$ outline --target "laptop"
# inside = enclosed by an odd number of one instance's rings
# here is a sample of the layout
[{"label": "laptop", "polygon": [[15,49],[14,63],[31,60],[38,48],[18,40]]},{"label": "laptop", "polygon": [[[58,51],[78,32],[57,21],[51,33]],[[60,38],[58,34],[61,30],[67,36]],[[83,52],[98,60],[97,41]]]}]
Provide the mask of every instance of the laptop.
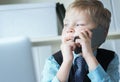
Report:
[{"label": "laptop", "polygon": [[32,51],[31,44],[28,38],[24,37],[17,37],[19,38],[13,37],[15,38],[4,38],[0,39],[0,82],[36,82],[36,79],[33,59],[32,55]]}]

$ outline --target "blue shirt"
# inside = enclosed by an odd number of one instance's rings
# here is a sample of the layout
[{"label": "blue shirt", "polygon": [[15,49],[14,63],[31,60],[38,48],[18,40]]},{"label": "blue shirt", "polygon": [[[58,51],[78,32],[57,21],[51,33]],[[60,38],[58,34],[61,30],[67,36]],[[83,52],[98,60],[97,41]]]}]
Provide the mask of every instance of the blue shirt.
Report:
[{"label": "blue shirt", "polygon": [[[115,56],[113,60],[112,60],[108,66],[106,73],[100,64],[96,67],[96,69],[94,70],[89,72],[88,75],[88,76],[91,81],[92,82],[119,82],[119,77],[120,79],[119,74],[119,60],[117,54],[115,54]],[[43,78],[42,77],[42,82],[60,82],[58,78],[56,76],[57,73],[60,67],[60,66],[56,61],[53,56],[51,56],[46,60],[42,74]],[[74,55],[74,60],[77,56],[78,55]],[[95,52],[94,54],[96,54]],[[74,61],[73,62],[74,64]]]}]

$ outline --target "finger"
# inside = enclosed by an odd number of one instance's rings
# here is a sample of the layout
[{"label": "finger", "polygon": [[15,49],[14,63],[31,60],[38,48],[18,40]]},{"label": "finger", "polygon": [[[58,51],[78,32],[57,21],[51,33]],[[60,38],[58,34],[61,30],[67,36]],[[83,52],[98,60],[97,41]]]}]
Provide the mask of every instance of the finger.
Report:
[{"label": "finger", "polygon": [[85,30],[87,33],[89,38],[92,38],[92,32],[90,30],[86,29]]},{"label": "finger", "polygon": [[82,39],[86,39],[87,38],[86,34],[81,31],[79,34],[79,38]]},{"label": "finger", "polygon": [[88,38],[88,34],[87,31],[83,30],[82,29],[81,33],[83,37],[84,38]]},{"label": "finger", "polygon": [[76,46],[75,42],[72,48],[72,51],[74,51],[76,47]]},{"label": "finger", "polygon": [[81,47],[81,39],[76,39],[76,43],[75,41],[76,45],[76,46]]},{"label": "finger", "polygon": [[80,36],[78,37],[81,37],[83,39],[87,39],[92,37],[92,33],[89,29],[85,29],[80,32]]},{"label": "finger", "polygon": [[65,43],[68,41],[72,41],[72,38],[74,37],[70,36],[65,36],[63,37],[62,38],[62,42]]},{"label": "finger", "polygon": [[76,47],[75,41],[74,43],[73,40],[69,40],[68,42],[67,40],[67,44],[69,44],[72,50],[73,51]]}]

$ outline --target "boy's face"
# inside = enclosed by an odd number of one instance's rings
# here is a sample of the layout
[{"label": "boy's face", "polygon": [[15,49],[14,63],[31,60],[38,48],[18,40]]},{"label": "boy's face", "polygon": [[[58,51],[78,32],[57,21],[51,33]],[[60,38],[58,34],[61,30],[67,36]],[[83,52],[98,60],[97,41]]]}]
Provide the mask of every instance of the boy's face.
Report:
[{"label": "boy's face", "polygon": [[68,40],[72,39],[79,34],[80,31],[84,29],[89,29],[90,30],[95,28],[96,27],[95,24],[89,14],[83,11],[81,11],[81,12],[76,9],[72,9],[68,11],[67,10],[64,21],[64,26],[62,34],[62,42],[66,41],[65,40],[64,38],[68,38]]}]

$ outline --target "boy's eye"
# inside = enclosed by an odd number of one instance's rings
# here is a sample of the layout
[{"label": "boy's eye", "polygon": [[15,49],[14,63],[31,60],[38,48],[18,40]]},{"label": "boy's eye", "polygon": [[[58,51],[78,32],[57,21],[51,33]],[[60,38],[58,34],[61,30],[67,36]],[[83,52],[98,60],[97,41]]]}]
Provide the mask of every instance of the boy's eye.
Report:
[{"label": "boy's eye", "polygon": [[76,24],[76,26],[80,26],[80,24]]},{"label": "boy's eye", "polygon": [[85,26],[85,24],[76,24],[76,26]]}]

